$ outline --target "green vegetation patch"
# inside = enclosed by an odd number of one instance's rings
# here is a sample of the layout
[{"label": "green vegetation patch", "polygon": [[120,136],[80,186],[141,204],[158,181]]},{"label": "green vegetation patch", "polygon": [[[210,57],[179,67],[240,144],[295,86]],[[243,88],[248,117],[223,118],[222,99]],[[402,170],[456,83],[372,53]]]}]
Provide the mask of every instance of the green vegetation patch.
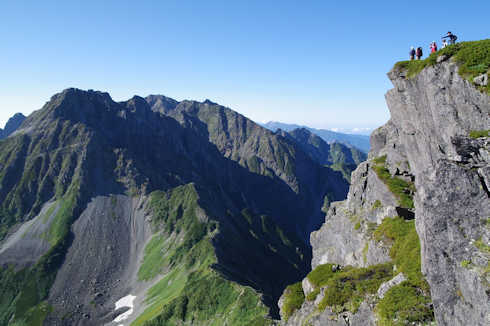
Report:
[{"label": "green vegetation patch", "polygon": [[[73,213],[77,198],[77,193],[74,191],[70,191],[64,198],[60,200],[59,208],[49,228],[46,232],[42,234],[42,238],[46,239],[53,246],[66,236],[69,231],[70,226],[73,218]],[[48,211],[49,217],[53,212],[51,208],[56,208],[57,203],[50,208],[51,209]]]},{"label": "green vegetation patch", "polygon": [[[43,302],[48,296],[51,286],[55,279],[57,272],[63,261],[69,243],[68,236],[78,200],[79,182],[73,181],[68,192],[64,197],[65,207],[60,208],[57,214],[61,214],[57,225],[49,239],[52,246],[39,260],[34,266],[17,271],[14,270],[14,267],[0,268],[0,286],[2,293],[0,300],[0,325],[7,324],[9,321],[22,323],[27,321],[29,325],[36,325],[36,323],[41,323],[47,313],[48,308]],[[14,316],[13,320],[10,319]]]},{"label": "green vegetation patch", "polygon": [[[407,70],[407,78],[413,78],[426,67],[435,65],[437,62],[437,57],[444,55],[458,63],[459,67],[459,75],[473,83],[473,78],[485,73],[490,73],[490,39],[486,39],[484,40],[458,43],[454,45],[451,45],[432,54],[424,60],[403,61],[395,63],[394,70]],[[490,83],[486,86],[478,88],[490,95]]]},{"label": "green vegetation patch", "polygon": [[284,302],[283,307],[284,317],[287,321],[293,313],[300,308],[305,300],[305,296],[303,291],[301,282],[297,282],[287,287],[284,293]]},{"label": "green vegetation patch", "polygon": [[[153,213],[153,226],[156,233],[145,248],[145,256],[137,276],[142,280],[154,279],[161,274],[161,278],[147,293],[145,301],[148,306],[145,310],[131,325],[136,326],[149,326],[193,324],[206,325],[269,325],[271,321],[267,320],[268,308],[260,301],[260,295],[249,287],[242,286],[226,279],[212,268],[217,262],[212,241],[218,227],[217,222],[211,220],[201,221],[198,216],[201,211],[198,201],[199,197],[193,184],[187,184],[165,192],[157,191],[151,194],[150,207]],[[242,212],[244,218],[252,223],[257,219],[246,210]],[[261,227],[268,229],[270,228],[266,220],[262,219]]]},{"label": "green vegetation patch", "polygon": [[399,217],[394,218],[385,218],[382,223],[374,232],[374,236],[377,241],[387,241],[393,243],[390,251],[390,255],[397,268],[397,272],[403,272],[408,280],[390,289],[387,293],[384,298],[379,301],[376,310],[380,319],[380,325],[406,325],[412,322],[418,322],[422,321],[426,322],[434,320],[434,316],[433,311],[430,307],[431,298],[429,286],[421,272],[420,241],[415,229],[415,220],[406,221]]},{"label": "green vegetation patch", "polygon": [[471,263],[469,260],[465,260],[461,261],[461,267],[465,268],[469,268],[469,267]]},{"label": "green vegetation patch", "polygon": [[431,300],[418,288],[408,282],[404,282],[396,286],[395,286],[388,290],[383,299],[379,301],[376,307],[376,311],[378,315],[378,326],[397,326],[427,324],[435,319],[432,309],[430,307]]},{"label": "green vegetation patch", "polygon": [[310,282],[315,288],[317,287],[321,287],[326,285],[328,280],[336,273],[332,271],[335,264],[321,264],[323,265],[318,265],[315,269],[308,274],[307,277]]},{"label": "green vegetation patch", "polygon": [[374,210],[381,208],[382,208],[382,204],[380,200],[376,200],[373,204],[371,209]]},{"label": "green vegetation patch", "polygon": [[471,130],[469,134],[470,137],[475,139],[483,137],[490,137],[490,130]]},{"label": "green vegetation patch", "polygon": [[412,182],[408,182],[400,178],[391,175],[389,171],[385,166],[386,160],[386,155],[373,159],[373,168],[379,178],[386,184],[388,188],[398,199],[399,205],[402,207],[410,209],[414,208],[413,199],[413,193],[415,190],[414,184]]},{"label": "green vegetation patch", "polygon": [[474,242],[475,246],[481,251],[485,253],[490,254],[490,246],[483,241],[481,237],[479,239]]},{"label": "green vegetation patch", "polygon": [[385,218],[375,231],[374,233],[374,237],[376,241],[386,240],[392,243],[390,251],[390,255],[397,268],[397,271],[403,272],[412,283],[428,290],[428,286],[423,277],[421,270],[420,241],[415,228],[415,220],[406,221],[400,217],[396,217],[394,218]]},{"label": "green vegetation patch", "polygon": [[322,312],[327,306],[338,312],[346,310],[356,312],[360,305],[365,299],[366,295],[376,293],[380,285],[384,282],[392,278],[393,274],[393,263],[386,263],[363,268],[354,268],[350,266],[345,267],[341,271],[334,273],[332,277],[326,282],[325,291],[325,295],[317,308]]}]

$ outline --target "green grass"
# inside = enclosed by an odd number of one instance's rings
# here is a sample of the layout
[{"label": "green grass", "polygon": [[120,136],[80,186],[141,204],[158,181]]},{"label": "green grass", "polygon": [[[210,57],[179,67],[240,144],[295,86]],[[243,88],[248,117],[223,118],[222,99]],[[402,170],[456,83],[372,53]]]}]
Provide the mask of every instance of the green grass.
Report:
[{"label": "green grass", "polygon": [[325,296],[319,304],[318,308],[321,312],[328,306],[334,311],[338,312],[346,310],[355,312],[368,294],[372,294],[376,292],[381,284],[390,279],[393,275],[393,263],[388,263],[371,266],[366,268],[355,268],[351,266],[347,266],[340,270],[332,271],[333,264],[325,264],[319,265],[311,272],[306,276],[314,288],[314,291],[307,296],[307,300],[311,301],[315,300],[321,288],[325,288]]},{"label": "green grass", "polygon": [[336,273],[332,271],[332,267],[336,264],[321,264],[323,265],[318,265],[315,269],[308,274],[307,277],[310,282],[315,288],[324,286],[326,285],[328,280]]},{"label": "green grass", "polygon": [[475,139],[483,137],[490,137],[490,130],[471,130],[469,134],[470,137]]},{"label": "green grass", "polygon": [[[239,325],[268,325],[267,314],[269,309],[260,301],[260,295],[250,288],[235,283],[226,279],[214,270],[212,266],[218,262],[211,241],[218,226],[215,221],[209,220],[205,222],[200,221],[196,214],[199,207],[199,197],[193,184],[187,184],[166,192],[158,191],[151,194],[150,207],[153,213],[153,227],[156,233],[145,248],[145,255],[138,273],[139,280],[149,280],[162,277],[147,293],[145,301],[148,308],[133,322],[131,326],[150,326],[191,324],[220,325],[226,324]],[[250,225],[257,219],[247,210],[243,210],[242,216]],[[261,222],[261,228],[268,230],[273,228],[264,217]]]},{"label": "green grass", "polygon": [[369,242],[366,242],[366,243],[362,251],[362,255],[364,264],[366,264],[367,260],[367,255],[369,248]]},{"label": "green grass", "polygon": [[390,255],[397,268],[397,272],[403,272],[408,280],[391,288],[387,293],[383,299],[378,302],[376,309],[381,325],[385,326],[390,325],[404,325],[414,322],[422,321],[426,322],[434,320],[433,312],[429,305],[431,301],[429,286],[421,272],[420,242],[415,229],[415,220],[406,221],[399,217],[394,218],[385,218],[382,223],[374,232],[374,238],[378,241],[384,241],[392,244],[390,251]]},{"label": "green grass", "polygon": [[292,314],[301,307],[305,300],[305,296],[303,291],[301,282],[297,282],[287,287],[284,293],[284,298],[283,311],[286,322]]},{"label": "green grass", "polygon": [[373,204],[371,208],[371,210],[375,210],[383,207],[382,206],[382,205],[380,200],[376,200]]},{"label": "green grass", "polygon": [[397,271],[403,272],[411,282],[428,290],[428,286],[424,280],[421,270],[420,241],[415,228],[415,220],[406,221],[402,218],[396,217],[394,218],[385,218],[375,231],[374,236],[375,240],[379,241],[383,240],[392,243],[390,251],[390,255],[394,263],[397,267]]},{"label": "green grass", "polygon": [[371,266],[366,268],[355,268],[348,266],[342,270],[333,274],[326,282],[325,286],[325,295],[317,308],[322,312],[327,306],[338,312],[346,310],[356,312],[360,305],[365,299],[366,295],[376,293],[380,285],[384,282],[392,278],[393,274],[393,263],[388,263]]},{"label": "green grass", "polygon": [[482,238],[479,238],[479,239],[475,241],[474,245],[481,251],[487,254],[490,254],[490,246],[483,241]]},{"label": "green grass", "polygon": [[389,289],[385,295],[376,306],[376,311],[378,315],[378,326],[399,326],[420,324],[424,325],[434,320],[433,312],[430,307],[431,302],[430,298],[421,293],[420,289],[406,281]]},{"label": "green grass", "polygon": [[465,268],[469,268],[469,267],[471,263],[469,260],[465,260],[461,261],[461,267]]},{"label": "green grass", "polygon": [[75,179],[71,185],[68,192],[64,197],[65,201],[65,205],[58,210],[59,218],[60,223],[54,228],[55,232],[51,233],[52,237],[50,239],[51,247],[46,254],[44,254],[34,266],[17,271],[12,268],[0,268],[0,286],[2,293],[0,304],[0,324],[5,323],[14,316],[13,321],[28,321],[30,325],[36,325],[48,308],[42,303],[48,296],[51,286],[55,279],[57,271],[63,262],[65,254],[69,244],[68,237],[70,231],[70,227],[77,205],[79,190],[79,184]]},{"label": "green grass", "polygon": [[[407,78],[413,78],[426,67],[435,65],[437,62],[437,57],[443,55],[450,57],[459,65],[459,75],[473,83],[473,78],[482,74],[490,72],[490,39],[486,39],[484,40],[458,43],[454,45],[451,45],[432,54],[424,60],[405,61],[397,62],[394,67],[395,70],[407,70]],[[490,95],[490,84],[484,87],[480,87],[480,89]]]},{"label": "green grass", "polygon": [[57,206],[57,202],[54,202],[45,214],[44,214],[42,222],[44,223],[44,224],[48,222],[53,213]]},{"label": "green grass", "polygon": [[[60,200],[59,208],[49,228],[46,232],[42,234],[42,238],[46,239],[53,246],[61,240],[66,234],[73,218],[73,211],[76,204],[76,196],[77,196],[75,191],[70,191],[65,197]],[[54,204],[52,208],[54,209],[57,204]],[[48,214],[52,214],[51,208]]]},{"label": "green grass", "polygon": [[376,173],[379,178],[385,183],[390,191],[396,196],[398,200],[398,204],[402,207],[410,209],[414,208],[413,199],[413,193],[415,190],[414,184],[412,182],[408,182],[400,178],[391,175],[389,171],[385,166],[386,160],[386,155],[373,159],[373,169]]},{"label": "green grass", "polygon": [[161,273],[165,264],[166,260],[161,258],[166,250],[168,250],[169,245],[165,241],[165,236],[158,234],[153,237],[147,245],[144,250],[144,259],[142,263],[138,272],[138,276],[139,280],[149,280]]},{"label": "green grass", "polygon": [[356,230],[360,229],[361,225],[361,222],[359,221],[355,224],[354,229]]}]

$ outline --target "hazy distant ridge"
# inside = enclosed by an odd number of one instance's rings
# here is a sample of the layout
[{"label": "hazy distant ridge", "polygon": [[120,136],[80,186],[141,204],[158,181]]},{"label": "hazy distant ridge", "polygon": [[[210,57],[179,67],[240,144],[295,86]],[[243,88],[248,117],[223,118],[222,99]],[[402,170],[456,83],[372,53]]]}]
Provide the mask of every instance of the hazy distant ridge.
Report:
[{"label": "hazy distant ridge", "polygon": [[355,147],[361,150],[366,153],[369,151],[370,147],[369,136],[363,135],[359,135],[340,133],[329,130],[312,128],[307,126],[303,126],[294,124],[289,124],[273,121],[271,121],[261,125],[267,128],[274,131],[281,129],[285,131],[291,131],[300,128],[304,128],[315,134],[319,136],[324,140],[329,143],[334,142],[338,142],[346,145]]}]

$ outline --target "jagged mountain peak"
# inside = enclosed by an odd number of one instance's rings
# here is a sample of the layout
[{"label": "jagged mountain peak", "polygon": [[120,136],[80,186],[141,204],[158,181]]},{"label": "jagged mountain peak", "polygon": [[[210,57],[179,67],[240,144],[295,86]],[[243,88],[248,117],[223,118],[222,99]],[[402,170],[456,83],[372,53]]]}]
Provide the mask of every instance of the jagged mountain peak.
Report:
[{"label": "jagged mountain peak", "polygon": [[173,110],[179,103],[179,102],[171,98],[167,97],[163,95],[148,95],[145,99],[153,110],[159,112],[164,113],[164,114],[171,110]]},{"label": "jagged mountain peak", "polygon": [[0,139],[8,137],[10,135],[16,131],[20,126],[26,118],[22,113],[16,113],[8,120],[3,130],[1,128],[0,131]]}]

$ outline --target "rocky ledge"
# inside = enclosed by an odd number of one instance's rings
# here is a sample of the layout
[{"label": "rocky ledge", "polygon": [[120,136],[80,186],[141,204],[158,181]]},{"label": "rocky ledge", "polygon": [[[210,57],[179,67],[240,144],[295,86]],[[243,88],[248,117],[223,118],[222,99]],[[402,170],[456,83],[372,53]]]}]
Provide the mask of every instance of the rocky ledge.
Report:
[{"label": "rocky ledge", "polygon": [[436,61],[411,76],[403,65],[398,65],[387,74],[395,87],[385,94],[392,118],[372,134],[369,158],[352,173],[352,183],[347,200],[330,205],[324,225],[310,236],[313,249],[312,272],[301,282],[287,287],[279,303],[283,325],[428,325],[488,325],[490,321],[490,197],[490,151],[488,132],[490,124],[490,97],[486,91],[460,74],[461,62],[449,57]]}]

